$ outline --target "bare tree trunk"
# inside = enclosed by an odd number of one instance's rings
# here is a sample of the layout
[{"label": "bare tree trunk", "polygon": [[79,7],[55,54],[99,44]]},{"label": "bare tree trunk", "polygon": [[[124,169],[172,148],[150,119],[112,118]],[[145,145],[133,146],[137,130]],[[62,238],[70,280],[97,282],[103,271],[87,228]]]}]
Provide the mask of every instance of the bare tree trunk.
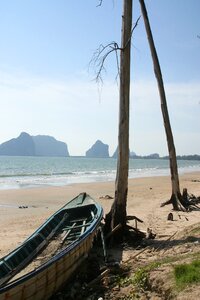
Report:
[{"label": "bare tree trunk", "polygon": [[126,224],[126,209],[128,186],[128,179],[129,157],[129,106],[130,84],[130,57],[131,41],[132,19],[132,0],[124,0],[123,5],[122,28],[121,52],[120,55],[120,78],[119,119],[118,146],[118,153],[117,172],[115,186],[115,198],[111,210],[111,228],[114,228],[117,224],[121,223],[123,229]]},{"label": "bare tree trunk", "polygon": [[171,201],[174,209],[177,210],[182,209],[181,200],[181,196],[179,182],[178,170],[177,165],[176,152],[170,122],[167,105],[163,80],[160,66],[152,34],[149,21],[147,12],[144,0],[140,0],[141,9],[144,21],[146,31],[150,48],[152,58],[154,67],[154,71],[157,81],[160,97],[161,105],[161,109],[163,117],[165,130],[166,134],[168,148],[169,154],[170,170],[171,174],[172,192]]}]

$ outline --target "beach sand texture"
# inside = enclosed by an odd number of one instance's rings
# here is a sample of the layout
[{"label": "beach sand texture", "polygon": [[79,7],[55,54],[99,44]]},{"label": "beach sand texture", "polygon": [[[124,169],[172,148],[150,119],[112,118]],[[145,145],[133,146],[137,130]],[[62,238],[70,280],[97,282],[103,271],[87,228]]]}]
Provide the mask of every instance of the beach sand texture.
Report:
[{"label": "beach sand texture", "polygon": [[[103,199],[102,197],[106,195],[114,196],[114,182],[107,182],[103,183],[99,183],[77,184],[60,187],[45,187],[29,189],[7,190],[0,191],[0,257],[5,255],[19,245],[40,225],[53,213],[78,194],[82,192],[86,192],[91,195],[94,199],[102,204],[105,214],[109,211],[113,201],[112,199]],[[129,180],[129,186],[127,206],[127,214],[136,216],[145,222],[138,226],[141,230],[146,230],[149,226],[157,236],[157,238],[162,238],[163,235],[170,235],[177,231],[182,229],[199,221],[199,212],[180,213],[181,219],[177,212],[173,212],[175,221],[171,222],[167,221],[167,215],[172,209],[171,205],[160,208],[161,203],[169,199],[171,192],[171,184],[169,176],[162,177],[152,177],[132,179]],[[180,178],[181,189],[186,187],[189,193],[193,193],[197,196],[200,195],[200,172],[184,174]],[[26,208],[18,208],[20,207],[28,207]]]}]

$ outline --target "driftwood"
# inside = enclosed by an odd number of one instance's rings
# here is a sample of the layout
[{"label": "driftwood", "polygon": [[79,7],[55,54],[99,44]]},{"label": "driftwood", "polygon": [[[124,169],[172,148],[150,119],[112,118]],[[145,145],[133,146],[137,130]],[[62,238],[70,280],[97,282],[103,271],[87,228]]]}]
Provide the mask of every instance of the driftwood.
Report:
[{"label": "driftwood", "polygon": [[146,247],[134,255],[130,257],[125,261],[123,262],[126,263],[127,263],[138,256],[142,253],[151,248],[151,246],[148,246]]},{"label": "driftwood", "polygon": [[121,226],[123,225],[119,224],[113,228],[111,232],[109,232],[105,238],[106,239],[107,239],[112,235],[119,229],[123,227]]},{"label": "driftwood", "polygon": [[146,236],[146,232],[144,231],[139,230],[138,228],[128,225],[126,225],[126,228],[129,230],[127,231],[132,230],[137,234],[138,237],[145,238]]},{"label": "driftwood", "polygon": [[102,244],[104,256],[105,261],[107,261],[107,252],[105,243],[105,239],[102,227],[100,225],[99,229],[100,231]]},{"label": "driftwood", "polygon": [[177,231],[173,233],[169,238],[164,241],[160,242],[158,246],[154,249],[154,251],[158,251],[159,250],[163,247],[163,243],[164,243],[164,247],[168,247],[167,246],[172,238],[176,235]]},{"label": "driftwood", "polygon": [[137,222],[143,223],[143,221],[137,217],[135,216],[128,216],[126,217],[127,221],[131,220],[135,220],[135,227],[137,230]]},{"label": "driftwood", "polygon": [[[146,247],[134,255],[130,257],[126,260],[125,259],[124,263],[127,263],[141,254],[147,250],[151,249],[152,247],[152,245],[150,245]],[[177,231],[176,232],[172,234],[169,238],[164,241],[165,245],[166,246],[167,246],[171,239],[176,235]],[[163,248],[163,244],[162,242],[152,251],[157,251],[161,249],[162,246]]]},{"label": "driftwood", "polygon": [[88,283],[87,287],[91,287],[95,285],[105,276],[109,274],[110,270],[111,269],[107,269],[104,271],[98,276],[90,282]]},{"label": "driftwood", "polygon": [[138,229],[138,228],[127,225],[126,226],[128,230],[133,230],[136,234],[138,238],[154,239],[156,236],[155,232],[154,234],[152,230],[153,229],[147,228],[147,231],[146,232]]},{"label": "driftwood", "polygon": [[143,221],[142,220],[135,216],[128,216],[126,217],[127,221],[132,220],[136,220],[141,223],[143,223]]},{"label": "driftwood", "polygon": [[[137,217],[135,216],[126,216],[126,223],[124,227],[122,223],[117,224],[111,231],[111,211],[105,216],[104,233],[106,242],[109,241],[109,238],[113,238],[117,237],[117,233],[121,231],[123,231],[123,239],[125,236],[125,240],[126,239],[128,231],[130,230],[133,232],[134,230],[134,238],[133,236],[131,237],[137,240],[138,239],[145,238],[147,237],[147,233],[142,231],[138,229],[138,225],[137,222],[143,223],[143,221]],[[131,220],[135,220],[135,225],[134,227],[127,225],[127,222]],[[112,239],[111,244],[113,241]]]}]

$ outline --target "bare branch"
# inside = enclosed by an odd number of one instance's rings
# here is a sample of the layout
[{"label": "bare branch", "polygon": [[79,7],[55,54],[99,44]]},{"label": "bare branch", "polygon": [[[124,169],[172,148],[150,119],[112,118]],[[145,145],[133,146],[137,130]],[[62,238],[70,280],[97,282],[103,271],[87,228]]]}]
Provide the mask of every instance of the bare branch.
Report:
[{"label": "bare branch", "polygon": [[119,65],[118,60],[117,50],[122,50],[115,41],[112,42],[104,46],[103,44],[100,45],[98,49],[94,52],[93,56],[90,62],[90,65],[93,65],[94,69],[97,69],[95,79],[98,82],[102,82],[102,78],[101,76],[103,69],[105,72],[105,66],[104,68],[105,61],[109,55],[110,53],[115,52],[117,59],[117,66]]},{"label": "bare branch", "polygon": [[[129,44],[131,40],[133,33],[139,22],[140,18],[140,16],[139,16],[136,22],[131,31],[130,37],[128,39],[126,43],[124,48],[119,47],[118,43],[114,41],[111,42],[104,46],[105,45],[101,44],[100,45],[96,51],[95,51],[91,60],[89,64],[89,68],[92,64],[93,69],[94,69],[98,70],[94,73],[96,73],[95,78],[96,82],[103,82],[102,77],[102,72],[106,70],[104,65],[107,58],[112,52],[115,52],[117,68],[117,72],[116,79],[117,80],[120,71],[119,64],[118,51],[123,51]],[[99,6],[100,5],[101,5],[103,0],[100,0]]]},{"label": "bare branch", "polygon": [[131,33],[129,38],[124,48],[125,49],[129,43],[132,37],[133,32],[137,26],[139,21],[141,17],[142,16],[139,16],[136,22],[131,31]]}]

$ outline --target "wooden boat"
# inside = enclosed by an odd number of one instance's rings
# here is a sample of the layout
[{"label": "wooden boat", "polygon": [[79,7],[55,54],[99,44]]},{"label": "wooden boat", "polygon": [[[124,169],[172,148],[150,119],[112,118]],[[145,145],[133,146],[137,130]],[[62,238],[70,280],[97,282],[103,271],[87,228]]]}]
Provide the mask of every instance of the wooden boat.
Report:
[{"label": "wooden boat", "polygon": [[58,291],[74,272],[87,255],[92,246],[94,238],[101,221],[103,213],[102,207],[98,204],[86,193],[83,193],[78,196],[69,202],[54,214],[27,239],[17,248],[6,256],[0,259],[0,300],[16,299],[31,300],[49,299],[56,291]]}]

